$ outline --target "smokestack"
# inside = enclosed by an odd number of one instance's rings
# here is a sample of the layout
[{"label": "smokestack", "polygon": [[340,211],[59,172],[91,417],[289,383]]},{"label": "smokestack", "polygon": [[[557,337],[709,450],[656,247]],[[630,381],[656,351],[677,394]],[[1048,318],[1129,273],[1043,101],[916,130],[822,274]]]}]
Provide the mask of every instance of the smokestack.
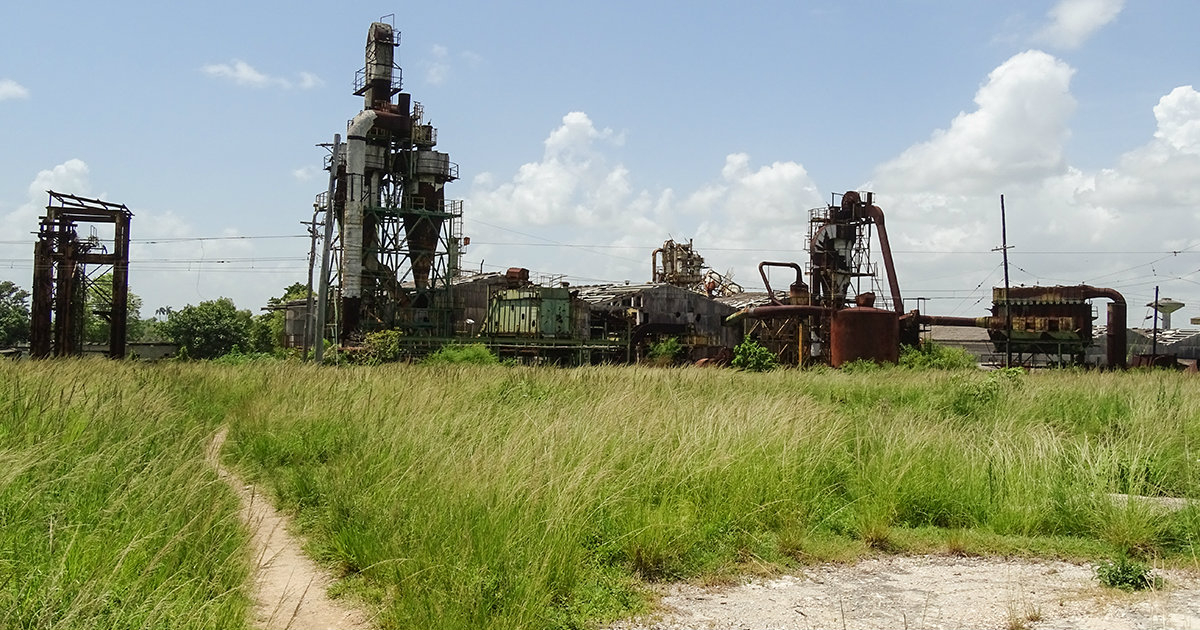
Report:
[{"label": "smokestack", "polygon": [[366,48],[364,109],[376,109],[389,102],[393,93],[393,78],[395,35],[391,25],[381,22],[373,22],[369,29]]}]

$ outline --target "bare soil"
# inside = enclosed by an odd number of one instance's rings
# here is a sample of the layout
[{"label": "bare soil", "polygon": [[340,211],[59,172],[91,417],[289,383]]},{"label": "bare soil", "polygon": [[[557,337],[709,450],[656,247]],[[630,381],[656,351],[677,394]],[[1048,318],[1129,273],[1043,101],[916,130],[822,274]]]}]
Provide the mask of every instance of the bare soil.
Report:
[{"label": "bare soil", "polygon": [[753,580],[733,587],[703,587],[679,584],[662,587],[660,607],[653,614],[612,625],[611,630],[741,629],[766,630],[821,628],[927,628],[1002,629],[1006,630],[1200,628],[1200,573],[1195,571],[1155,570],[1166,581],[1162,590],[1131,593],[1099,586],[1090,565],[1051,561],[935,556],[900,557],[891,556],[868,559],[851,565],[824,564],[810,567],[795,575]]},{"label": "bare soil", "polygon": [[206,458],[221,477],[239,497],[241,504],[239,516],[251,533],[255,557],[255,603],[252,622],[255,628],[270,630],[294,628],[308,630],[324,629],[367,630],[370,626],[364,613],[341,600],[328,597],[327,590],[334,579],[303,553],[300,541],[290,534],[290,519],[275,509],[263,494],[220,465],[219,454],[226,437],[226,429],[221,429],[207,447]]}]

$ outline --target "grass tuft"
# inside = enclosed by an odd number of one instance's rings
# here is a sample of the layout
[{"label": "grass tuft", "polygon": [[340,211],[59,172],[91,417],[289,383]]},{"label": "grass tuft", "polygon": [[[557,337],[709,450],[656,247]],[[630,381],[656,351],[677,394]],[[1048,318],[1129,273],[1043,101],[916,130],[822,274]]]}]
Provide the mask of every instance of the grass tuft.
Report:
[{"label": "grass tuft", "polygon": [[738,572],[762,573],[820,561],[846,561],[881,552],[1030,555],[1095,559],[1125,552],[1137,557],[1193,558],[1200,530],[1197,507],[1165,512],[1144,501],[1113,502],[1112,493],[1195,499],[1200,393],[1184,375],[1165,373],[985,373],[962,370],[750,371],[597,366],[566,370],[458,363],[434,368],[408,364],[326,367],[277,362],[143,365],[68,361],[0,364],[0,576],[0,627],[243,627],[248,603],[247,538],[236,519],[236,500],[203,463],[203,444],[219,425],[230,426],[224,460],[270,490],[280,506],[294,514],[314,556],[342,578],[334,589],[370,603],[381,627],[591,628],[645,607],[647,581],[726,579]]}]

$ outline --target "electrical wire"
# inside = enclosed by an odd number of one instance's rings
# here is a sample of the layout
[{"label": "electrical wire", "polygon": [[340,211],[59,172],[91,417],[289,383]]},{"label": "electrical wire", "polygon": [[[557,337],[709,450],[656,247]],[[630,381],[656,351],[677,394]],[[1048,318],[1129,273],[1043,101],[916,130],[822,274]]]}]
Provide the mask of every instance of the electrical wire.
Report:
[{"label": "electrical wire", "polygon": [[[278,239],[311,238],[310,234],[298,234],[294,235],[245,235],[186,237],[158,237],[137,239],[131,238],[130,243],[147,244],[156,244],[190,242],[215,241],[244,240],[263,240]],[[30,245],[34,239],[29,240],[0,240],[0,244],[15,245]]]}]

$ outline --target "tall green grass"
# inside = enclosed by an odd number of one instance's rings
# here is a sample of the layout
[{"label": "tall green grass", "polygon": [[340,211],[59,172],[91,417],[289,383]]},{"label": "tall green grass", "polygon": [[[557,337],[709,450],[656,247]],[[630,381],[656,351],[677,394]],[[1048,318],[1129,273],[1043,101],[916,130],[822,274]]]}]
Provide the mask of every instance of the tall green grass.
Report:
[{"label": "tall green grass", "polygon": [[336,588],[363,598],[383,628],[571,628],[626,614],[644,605],[645,582],[730,576],[825,559],[848,559],[874,550],[1029,553],[1076,556],[1195,557],[1200,519],[1196,506],[1172,514],[1142,501],[1113,501],[1109,493],[1197,498],[1195,442],[1200,435],[1200,389],[1185,375],[1052,372],[1034,375],[932,370],[783,371],[761,374],[724,370],[594,367],[566,370],[458,364],[328,368],[290,364],[140,366],[106,361],[0,364],[0,627],[241,627],[247,619],[247,536],[236,520],[236,500],[203,462],[204,445],[220,424],[230,425],[227,462],[269,487],[307,536],[309,551],[343,578]]},{"label": "tall green grass", "polygon": [[400,366],[371,369],[279,371],[265,386],[273,394],[252,400],[232,424],[233,458],[271,485],[284,504],[299,511],[315,554],[345,575],[347,585],[380,607],[383,627],[576,628],[638,608],[641,582],[712,576],[880,549],[901,550],[942,535],[949,546],[1091,555],[1119,549],[1142,554],[1190,553],[1200,529],[1196,507],[1168,516],[1141,502],[1113,503],[1109,492],[1195,497],[1193,444],[1200,429],[1200,395],[1184,375],[1054,373],[1023,377],[1010,373],[906,371],[744,373],[718,370],[591,367],[571,370]]},{"label": "tall green grass", "polygon": [[247,603],[246,536],[236,518],[236,501],[203,460],[204,446],[218,419],[206,417],[199,397],[184,405],[180,386],[191,378],[186,369],[96,361],[0,363],[0,628],[244,628]]}]

